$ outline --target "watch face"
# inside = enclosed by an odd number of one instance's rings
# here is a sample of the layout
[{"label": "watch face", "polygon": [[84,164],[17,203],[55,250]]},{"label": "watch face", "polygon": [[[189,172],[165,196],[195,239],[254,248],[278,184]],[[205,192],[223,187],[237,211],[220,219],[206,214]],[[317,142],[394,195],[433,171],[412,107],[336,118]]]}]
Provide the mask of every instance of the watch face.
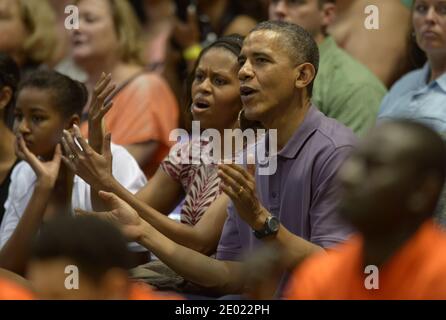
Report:
[{"label": "watch face", "polygon": [[253,230],[254,235],[258,238],[261,239],[267,236],[272,235],[277,233],[280,227],[280,222],[278,218],[274,216],[269,216],[265,222],[264,228],[261,230]]},{"label": "watch face", "polygon": [[279,228],[280,224],[280,222],[277,217],[272,216],[269,220],[268,222],[268,226],[271,231],[273,232],[277,232]]}]

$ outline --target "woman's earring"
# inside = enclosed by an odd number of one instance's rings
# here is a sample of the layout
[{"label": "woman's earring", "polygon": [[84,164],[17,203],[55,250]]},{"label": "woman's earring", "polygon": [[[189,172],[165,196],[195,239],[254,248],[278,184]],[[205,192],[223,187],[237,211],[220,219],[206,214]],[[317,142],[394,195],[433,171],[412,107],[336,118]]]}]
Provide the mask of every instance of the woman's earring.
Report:
[{"label": "woman's earring", "polygon": [[243,130],[243,123],[242,123],[244,116],[244,109],[242,108],[238,114],[238,124],[239,128]]},{"label": "woman's earring", "polygon": [[239,111],[238,116],[238,120],[240,124],[240,122],[242,113],[244,112],[243,108]]}]

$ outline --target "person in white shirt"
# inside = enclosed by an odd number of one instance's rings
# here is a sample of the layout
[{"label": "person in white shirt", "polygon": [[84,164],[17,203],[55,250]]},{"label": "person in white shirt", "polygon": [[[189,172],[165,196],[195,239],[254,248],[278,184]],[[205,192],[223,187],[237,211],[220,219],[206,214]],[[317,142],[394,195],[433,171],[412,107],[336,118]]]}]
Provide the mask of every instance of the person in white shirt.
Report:
[{"label": "person in white shirt", "polygon": [[[61,162],[62,154],[60,143],[64,130],[73,130],[73,126],[79,125],[81,112],[88,99],[88,94],[84,85],[55,71],[40,70],[31,74],[21,84],[18,90],[17,101],[14,113],[14,131],[17,135],[16,150],[19,157],[24,160],[16,166],[12,174],[8,198],[5,204],[5,215],[0,228],[0,267],[22,274],[25,270],[30,246],[42,223],[55,216],[72,214],[76,208],[92,209],[105,207],[95,191],[91,192],[90,186],[80,178],[76,176]],[[112,170],[113,176],[131,192],[135,193],[146,184],[146,178],[134,159],[123,147],[112,145],[111,150],[114,158]],[[139,251],[143,249],[135,244],[129,244],[131,251]],[[104,89],[103,96],[111,93]],[[144,252],[146,258],[148,252]]]}]

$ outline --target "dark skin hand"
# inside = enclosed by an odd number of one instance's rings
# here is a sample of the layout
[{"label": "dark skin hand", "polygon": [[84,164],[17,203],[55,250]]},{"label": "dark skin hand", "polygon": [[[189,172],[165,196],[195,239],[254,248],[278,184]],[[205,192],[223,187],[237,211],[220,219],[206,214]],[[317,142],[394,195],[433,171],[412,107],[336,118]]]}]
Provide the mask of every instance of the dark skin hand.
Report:
[{"label": "dark skin hand", "polygon": [[[222,181],[221,188],[230,198],[233,202],[236,209],[241,218],[244,220],[256,230],[261,229],[266,218],[270,215],[264,207],[263,207],[258,199],[256,191],[256,184],[254,176],[239,165],[233,164],[228,164],[226,165],[219,165],[219,170],[218,174]],[[252,173],[254,171],[253,167],[248,165]]]},{"label": "dark skin hand", "polygon": [[[232,164],[226,165],[219,165],[219,176],[222,181],[222,189],[231,199],[239,216],[255,230],[261,230],[264,226],[265,221],[271,214],[260,202],[257,196],[256,187],[256,182],[253,174],[255,170],[253,166],[248,165],[249,172],[239,165]],[[283,248],[284,252],[282,264],[284,269],[292,270],[298,264],[311,254],[321,251],[322,248],[292,233],[281,224],[277,234],[261,239],[267,243],[278,245]]]}]

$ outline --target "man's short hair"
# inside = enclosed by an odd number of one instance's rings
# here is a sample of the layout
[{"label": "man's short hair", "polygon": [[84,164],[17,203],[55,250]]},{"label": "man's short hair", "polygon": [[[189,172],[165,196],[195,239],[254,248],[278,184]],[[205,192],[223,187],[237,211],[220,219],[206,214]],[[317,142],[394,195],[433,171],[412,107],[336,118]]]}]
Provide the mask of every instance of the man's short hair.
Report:
[{"label": "man's short hair", "polygon": [[64,216],[55,219],[44,225],[33,246],[32,253],[32,260],[44,261],[62,258],[70,260],[78,267],[80,272],[94,282],[99,282],[108,270],[115,268],[126,270],[131,267],[131,254],[128,249],[126,240],[119,230],[110,223],[91,216],[83,216],[79,217]]},{"label": "man's short hair", "polygon": [[[307,32],[304,28],[292,23],[281,21],[264,21],[255,26],[251,32],[266,30],[274,31],[282,35],[287,40],[282,42],[286,45],[290,57],[296,64],[311,63],[314,67],[316,72],[315,77],[317,73],[319,65],[319,50],[317,45],[311,34]],[[310,98],[312,94],[314,79],[308,86],[307,89]]]},{"label": "man's short hair", "polygon": [[398,126],[407,132],[407,138],[412,140],[412,151],[410,156],[411,160],[416,166],[419,172],[428,173],[434,173],[441,181],[443,184],[446,177],[446,145],[441,136],[432,129],[422,124],[409,120],[399,120],[395,121],[389,121],[388,124]]}]

